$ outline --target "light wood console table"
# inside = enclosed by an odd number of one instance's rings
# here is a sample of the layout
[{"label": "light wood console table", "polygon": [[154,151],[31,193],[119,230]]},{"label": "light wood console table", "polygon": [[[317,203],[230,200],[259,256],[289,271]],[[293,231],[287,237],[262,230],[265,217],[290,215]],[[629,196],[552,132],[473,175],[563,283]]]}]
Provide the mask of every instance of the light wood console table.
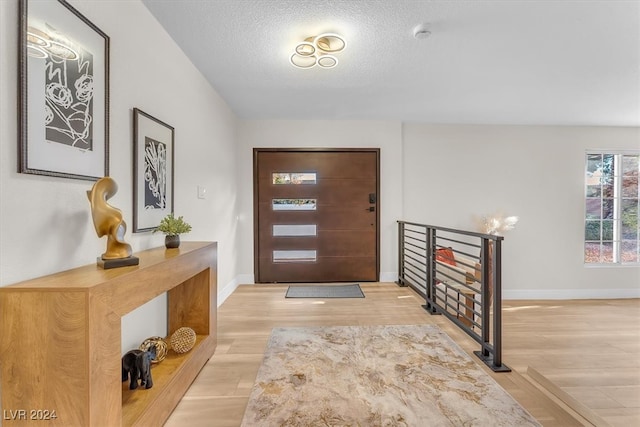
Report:
[{"label": "light wood console table", "polygon": [[[3,425],[118,426],[158,426],[164,423],[201,369],[214,352],[216,345],[217,271],[217,244],[213,242],[182,242],[178,249],[157,248],[137,253],[140,265],[105,270],[90,265],[0,288],[0,365]],[[196,347],[183,355],[170,350],[164,361],[152,366],[153,388],[129,391],[127,382],[121,382],[121,317],[166,291],[167,297],[168,335],[184,325],[194,329],[197,335]]]}]

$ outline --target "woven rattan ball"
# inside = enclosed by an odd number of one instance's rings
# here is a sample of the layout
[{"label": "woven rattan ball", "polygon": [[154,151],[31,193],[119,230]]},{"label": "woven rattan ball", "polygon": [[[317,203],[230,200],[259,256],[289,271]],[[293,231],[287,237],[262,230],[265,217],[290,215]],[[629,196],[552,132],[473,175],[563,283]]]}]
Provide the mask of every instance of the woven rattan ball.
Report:
[{"label": "woven rattan ball", "polygon": [[196,334],[194,330],[188,327],[181,327],[172,334],[170,338],[170,343],[173,350],[178,353],[186,353],[194,347],[196,340]]},{"label": "woven rattan ball", "polygon": [[145,351],[149,350],[154,344],[156,348],[156,358],[151,360],[151,363],[158,363],[165,359],[167,352],[168,348],[168,344],[163,338],[156,336],[145,339],[139,347],[140,350]]}]

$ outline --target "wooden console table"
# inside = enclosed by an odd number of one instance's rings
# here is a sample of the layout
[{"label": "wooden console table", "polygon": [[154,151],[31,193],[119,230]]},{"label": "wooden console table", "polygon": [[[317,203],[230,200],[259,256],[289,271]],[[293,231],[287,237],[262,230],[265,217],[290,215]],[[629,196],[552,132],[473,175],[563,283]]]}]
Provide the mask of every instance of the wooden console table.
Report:
[{"label": "wooden console table", "polygon": [[[212,242],[183,242],[178,249],[157,248],[137,253],[139,265],[106,270],[90,265],[0,288],[0,352],[3,425],[118,426],[139,425],[143,426],[162,425],[206,362],[213,355],[216,345],[217,273],[217,244]],[[197,335],[196,347],[183,355],[170,350],[164,361],[152,367],[154,386],[150,389],[128,390],[128,382],[121,382],[121,317],[166,291],[167,297],[168,335],[184,325],[193,328]]]}]

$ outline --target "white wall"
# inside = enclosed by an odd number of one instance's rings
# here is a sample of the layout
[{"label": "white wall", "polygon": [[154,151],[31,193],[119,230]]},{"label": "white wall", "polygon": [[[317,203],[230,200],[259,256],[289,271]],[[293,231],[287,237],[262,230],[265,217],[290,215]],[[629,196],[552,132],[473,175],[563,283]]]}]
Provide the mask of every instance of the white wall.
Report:
[{"label": "white wall", "polygon": [[238,134],[238,152],[239,210],[241,227],[239,268],[242,273],[242,283],[253,283],[253,148],[276,147],[309,147],[380,148],[381,158],[380,207],[381,281],[389,281],[397,279],[397,231],[396,220],[402,217],[402,179],[401,168],[402,156],[401,123],[390,121],[340,121],[268,120],[262,121],[255,120],[240,122]]},{"label": "white wall", "polygon": [[640,267],[585,267],[583,262],[584,210],[584,156],[587,149],[640,149],[640,128],[582,127],[472,126],[404,124],[404,218],[409,221],[473,230],[477,230],[472,217],[500,211],[506,214],[519,216],[520,220],[515,229],[507,232],[503,244],[503,297],[508,298],[585,298],[640,297]]},{"label": "white wall", "polygon": [[[163,245],[163,235],[150,233],[132,234],[132,108],[136,107],[175,127],[175,211],[193,225],[193,232],[183,236],[183,240],[217,241],[219,246],[218,273],[219,293],[237,277],[236,211],[235,146],[236,118],[224,102],[191,63],[140,1],[81,1],[70,1],[76,8],[110,37],[111,59],[110,76],[111,100],[110,174],[120,186],[118,192],[109,203],[122,210],[129,229],[125,237],[135,251]],[[92,187],[93,182],[21,174],[17,173],[17,63],[12,59],[17,57],[18,17],[17,0],[2,0],[0,4],[0,48],[3,57],[0,70],[0,286],[92,263],[106,249],[106,238],[98,239],[90,217],[90,208],[85,192]],[[165,299],[162,297],[123,318],[123,351],[135,346],[149,335],[163,335],[166,327]],[[197,185],[206,186],[208,193],[207,199],[197,199]]]}]

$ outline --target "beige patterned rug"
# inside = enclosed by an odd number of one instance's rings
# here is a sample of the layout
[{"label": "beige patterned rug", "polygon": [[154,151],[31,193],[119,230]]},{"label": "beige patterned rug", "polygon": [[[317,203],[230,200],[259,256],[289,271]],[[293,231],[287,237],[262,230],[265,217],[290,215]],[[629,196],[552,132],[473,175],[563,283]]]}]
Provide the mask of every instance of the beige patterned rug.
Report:
[{"label": "beige patterned rug", "polygon": [[243,427],[276,426],[301,427],[326,426],[539,426],[535,419],[470,358],[455,342],[435,325],[411,325],[407,326],[359,326],[273,329],[262,364],[259,370],[242,423]]}]

